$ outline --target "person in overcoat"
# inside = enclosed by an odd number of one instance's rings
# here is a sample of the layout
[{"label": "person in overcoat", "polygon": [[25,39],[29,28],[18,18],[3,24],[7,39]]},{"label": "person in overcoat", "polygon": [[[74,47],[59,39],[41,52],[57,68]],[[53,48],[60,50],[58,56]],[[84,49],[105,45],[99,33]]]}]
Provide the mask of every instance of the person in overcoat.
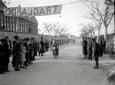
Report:
[{"label": "person in overcoat", "polygon": [[104,53],[106,48],[106,42],[104,38],[101,38],[99,41],[101,51],[100,49],[100,56],[103,56]]},{"label": "person in overcoat", "polygon": [[17,36],[13,37],[15,38],[15,41],[13,43],[13,48],[12,52],[13,56],[12,63],[13,66],[15,71],[19,71],[20,69],[20,59],[21,61],[20,57],[19,53],[20,55],[21,42],[19,41],[19,37]]},{"label": "person in overcoat", "polygon": [[6,40],[2,39],[0,41],[0,74],[4,74],[5,70],[4,72],[4,68],[5,56],[5,50],[3,44],[5,41]]},{"label": "person in overcoat", "polygon": [[24,66],[28,66],[30,61],[29,56],[29,38],[25,38],[25,41],[24,46],[26,47],[26,51],[25,58],[26,60],[24,64],[26,65]]},{"label": "person in overcoat", "polygon": [[33,59],[31,60],[35,60],[35,56],[37,56],[37,41],[35,39],[33,42],[33,46],[34,52]]},{"label": "person in overcoat", "polygon": [[99,65],[99,60],[100,52],[101,48],[100,50],[100,44],[96,42],[96,39],[93,39],[93,46],[92,44],[93,48],[92,47],[93,51],[93,56],[95,60],[95,64],[94,68],[97,69],[98,69]]},{"label": "person in overcoat", "polygon": [[44,43],[45,51],[46,52],[47,52],[49,47],[49,43],[47,39]]},{"label": "person in overcoat", "polygon": [[29,44],[29,64],[32,64],[34,53],[33,43],[31,41]]},{"label": "person in overcoat", "polygon": [[40,52],[41,56],[43,56],[44,50],[44,44],[43,37],[41,37],[40,44]]},{"label": "person in overcoat", "polygon": [[21,61],[20,59],[21,63],[20,61],[20,67],[22,68],[26,68],[24,62],[26,61],[25,57],[26,51],[26,46],[24,46],[25,41],[24,40],[21,42],[21,46],[19,54],[20,56]]},{"label": "person in overcoat", "polygon": [[5,72],[9,72],[10,71],[8,67],[10,67],[7,65],[9,65],[11,53],[11,46],[9,41],[9,37],[5,37],[5,43],[3,44],[5,51],[5,63],[4,61],[5,65],[4,68]]},{"label": "person in overcoat", "polygon": [[92,60],[92,42],[91,38],[88,38],[87,50],[88,54],[89,55],[87,55],[89,60]]},{"label": "person in overcoat", "polygon": [[83,37],[82,40],[83,38],[82,45],[82,50],[84,57],[85,60],[87,56],[87,38]]}]

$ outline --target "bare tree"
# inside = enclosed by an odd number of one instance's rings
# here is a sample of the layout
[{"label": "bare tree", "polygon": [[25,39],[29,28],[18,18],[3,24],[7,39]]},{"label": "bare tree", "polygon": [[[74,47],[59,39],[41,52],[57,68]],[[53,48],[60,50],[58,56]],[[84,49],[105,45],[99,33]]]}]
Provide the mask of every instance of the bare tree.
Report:
[{"label": "bare tree", "polygon": [[66,34],[67,30],[67,29],[66,25],[62,25],[58,22],[57,22],[55,23],[54,23],[53,27],[53,31],[55,36],[59,36],[63,34]]},{"label": "bare tree", "polygon": [[50,35],[53,29],[52,24],[51,23],[47,23],[45,22],[41,25],[43,25],[44,31]]},{"label": "bare tree", "polygon": [[79,36],[84,37],[88,37],[89,32],[87,28],[88,27],[86,27],[82,25],[83,26],[81,30],[81,35]]},{"label": "bare tree", "polygon": [[105,9],[104,16],[102,13],[103,17],[102,15],[102,20],[104,24],[105,28],[105,38],[107,41],[107,37],[108,27],[114,15],[114,10],[112,6],[107,5]]},{"label": "bare tree", "polygon": [[102,24],[102,18],[99,14],[98,11],[100,11],[100,9],[98,5],[100,4],[96,4],[99,2],[94,2],[89,4],[91,5],[87,7],[89,8],[89,10],[88,14],[89,12],[89,16],[87,17],[85,17],[93,21],[97,29],[98,33],[97,38],[97,42],[99,39],[101,26]]},{"label": "bare tree", "polygon": [[94,25],[90,23],[86,25],[81,24],[82,27],[81,32],[81,36],[84,37],[94,37],[95,36],[96,26],[94,26]]},{"label": "bare tree", "polygon": [[86,26],[88,26],[90,35],[92,36],[90,37],[94,37],[95,36],[95,32],[97,28],[97,26],[90,23]]},{"label": "bare tree", "polygon": [[[50,39],[53,28],[51,23],[44,22],[43,25],[42,23],[45,33],[48,33],[49,37],[49,40],[48,38],[49,42],[51,39]],[[49,44],[50,46],[50,43]]]},{"label": "bare tree", "polygon": [[108,27],[114,15],[114,8],[111,6],[107,5],[104,10],[101,10],[100,6],[99,1],[94,1],[96,2],[91,3],[89,8],[90,10],[89,15],[90,13],[90,17],[87,18],[89,18],[95,22],[97,24],[98,28],[98,37],[99,35],[100,30],[102,23],[103,23],[105,27],[105,38],[107,41],[107,37]]}]

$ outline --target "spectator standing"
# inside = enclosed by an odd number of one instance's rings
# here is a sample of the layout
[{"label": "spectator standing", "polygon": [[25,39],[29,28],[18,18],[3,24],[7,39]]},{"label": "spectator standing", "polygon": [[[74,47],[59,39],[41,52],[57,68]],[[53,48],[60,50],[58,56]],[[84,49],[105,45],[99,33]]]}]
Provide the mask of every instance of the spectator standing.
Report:
[{"label": "spectator standing", "polygon": [[49,47],[49,43],[47,39],[44,43],[45,47],[45,51],[47,52]]},{"label": "spectator standing", "polygon": [[33,41],[31,38],[29,45],[29,64],[32,64],[34,54]]},{"label": "spectator standing", "polygon": [[95,60],[95,64],[94,68],[97,69],[98,69],[99,65],[99,61],[100,51],[100,44],[96,42],[96,39],[93,39],[93,55]]},{"label": "spectator standing", "polygon": [[37,42],[37,50],[40,57],[40,42]]},{"label": "spectator standing", "polygon": [[88,43],[87,47],[88,57],[89,60],[92,60],[92,42],[91,38],[88,38]]},{"label": "spectator standing", "polygon": [[82,44],[82,52],[83,50],[84,59],[86,59],[87,55],[87,38],[85,37],[81,38],[83,39]]},{"label": "spectator standing", "polygon": [[29,64],[29,60],[30,62],[29,57],[29,38],[25,38],[25,41],[24,46],[26,47],[26,51],[25,58],[26,59],[24,64],[26,65],[24,66],[28,66]]},{"label": "spectator standing", "polygon": [[104,51],[105,53],[106,46],[106,42],[104,38],[102,38],[100,42],[101,48],[101,52],[100,56],[103,56]]},{"label": "spectator standing", "polygon": [[37,43],[35,39],[33,41],[33,47],[34,51],[33,60],[35,60],[35,56],[37,56]]},{"label": "spectator standing", "polygon": [[6,42],[4,41],[6,40],[2,39],[0,41],[0,74],[4,74],[5,70],[4,72],[4,68],[5,64],[4,66],[5,58],[4,59],[5,56],[5,50],[3,46],[3,44]]},{"label": "spectator standing", "polygon": [[9,67],[8,69],[9,66],[8,65],[10,60],[11,52],[11,45],[9,41],[9,38],[7,37],[5,37],[5,43],[3,44],[5,51],[5,57],[4,55],[5,59],[5,67],[4,65],[5,69],[4,67],[5,71],[6,72],[10,72]]},{"label": "spectator standing", "polygon": [[15,71],[19,71],[20,69],[20,65],[19,67],[20,63],[20,57],[19,52],[20,54],[20,47],[21,43],[19,41],[19,37],[18,36],[14,36],[14,40],[15,39],[13,43],[13,48],[12,52],[13,56],[12,64],[14,68]]},{"label": "spectator standing", "polygon": [[21,61],[20,59],[21,63],[20,61],[20,67],[22,68],[26,68],[24,64],[25,60],[26,61],[25,57],[26,51],[26,46],[24,46],[25,41],[24,39],[21,43],[20,48],[21,46],[20,51],[20,53],[19,54],[21,58],[20,57]]},{"label": "spectator standing", "polygon": [[44,50],[44,44],[43,37],[41,37],[40,44],[40,52],[41,56],[43,56]]}]

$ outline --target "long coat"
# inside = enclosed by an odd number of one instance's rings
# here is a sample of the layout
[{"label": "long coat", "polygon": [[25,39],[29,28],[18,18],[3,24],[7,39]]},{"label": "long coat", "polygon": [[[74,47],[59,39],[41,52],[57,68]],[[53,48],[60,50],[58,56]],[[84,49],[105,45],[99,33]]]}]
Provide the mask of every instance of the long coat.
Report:
[{"label": "long coat", "polygon": [[87,50],[89,58],[90,57],[92,56],[92,44],[93,44],[91,40],[88,40]]},{"label": "long coat", "polygon": [[43,53],[44,53],[44,42],[42,41],[40,41],[40,52]]},{"label": "long coat", "polygon": [[26,52],[25,56],[26,62],[29,62],[29,43],[27,42],[25,42],[24,45],[26,48]]},{"label": "long coat", "polygon": [[21,52],[21,43],[14,41],[13,44],[13,49],[12,54],[13,52],[13,58],[12,62],[13,66],[17,65],[21,63],[20,50]]},{"label": "long coat", "polygon": [[11,51],[10,46],[6,41],[3,45],[5,53],[5,57],[4,55],[5,59],[5,63],[9,63],[9,59],[11,54]]},{"label": "long coat", "polygon": [[5,58],[4,60],[5,54],[4,48],[2,44],[0,44],[0,73],[4,71],[4,64]]},{"label": "long coat", "polygon": [[100,56],[100,52],[101,48],[100,50],[100,44],[96,42],[93,42],[93,56],[95,57],[99,57]]},{"label": "long coat", "polygon": [[33,43],[29,44],[29,58],[31,62],[33,59],[34,53],[33,44],[31,44]]},{"label": "long coat", "polygon": [[26,48],[23,44],[22,42],[21,47],[19,52],[20,58],[22,60],[20,60],[22,64],[26,59],[25,58],[26,51]]},{"label": "long coat", "polygon": [[0,65],[3,65],[5,60],[4,55],[5,57],[5,52],[4,48],[2,44],[0,44]]},{"label": "long coat", "polygon": [[87,55],[87,42],[88,41],[84,40],[82,42],[82,50],[84,55]]},{"label": "long coat", "polygon": [[34,56],[37,56],[37,42],[34,42],[33,45],[34,52]]}]

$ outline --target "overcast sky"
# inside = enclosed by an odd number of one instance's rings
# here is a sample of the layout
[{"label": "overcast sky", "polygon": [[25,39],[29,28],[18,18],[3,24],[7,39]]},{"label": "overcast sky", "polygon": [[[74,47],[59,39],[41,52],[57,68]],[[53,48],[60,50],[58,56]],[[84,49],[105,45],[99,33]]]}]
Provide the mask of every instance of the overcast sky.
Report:
[{"label": "overcast sky", "polygon": [[[53,23],[58,21],[62,23],[67,25],[68,27],[68,32],[73,35],[79,36],[80,35],[80,31],[81,27],[80,24],[83,23],[87,23],[89,22],[88,19],[84,18],[83,15],[84,17],[87,13],[87,6],[86,4],[88,3],[83,3],[77,2],[75,3],[74,3],[62,5],[62,10],[61,14],[56,15],[42,16],[36,16],[36,17],[38,21],[38,28],[42,29],[42,23],[45,22],[52,22],[50,23],[54,22]],[[44,6],[51,5],[62,4],[72,2],[78,1],[79,0],[10,0],[13,2],[7,6],[10,6],[8,7],[14,6],[14,7],[19,5],[19,1],[20,1],[21,8],[22,7],[35,7]]]}]

